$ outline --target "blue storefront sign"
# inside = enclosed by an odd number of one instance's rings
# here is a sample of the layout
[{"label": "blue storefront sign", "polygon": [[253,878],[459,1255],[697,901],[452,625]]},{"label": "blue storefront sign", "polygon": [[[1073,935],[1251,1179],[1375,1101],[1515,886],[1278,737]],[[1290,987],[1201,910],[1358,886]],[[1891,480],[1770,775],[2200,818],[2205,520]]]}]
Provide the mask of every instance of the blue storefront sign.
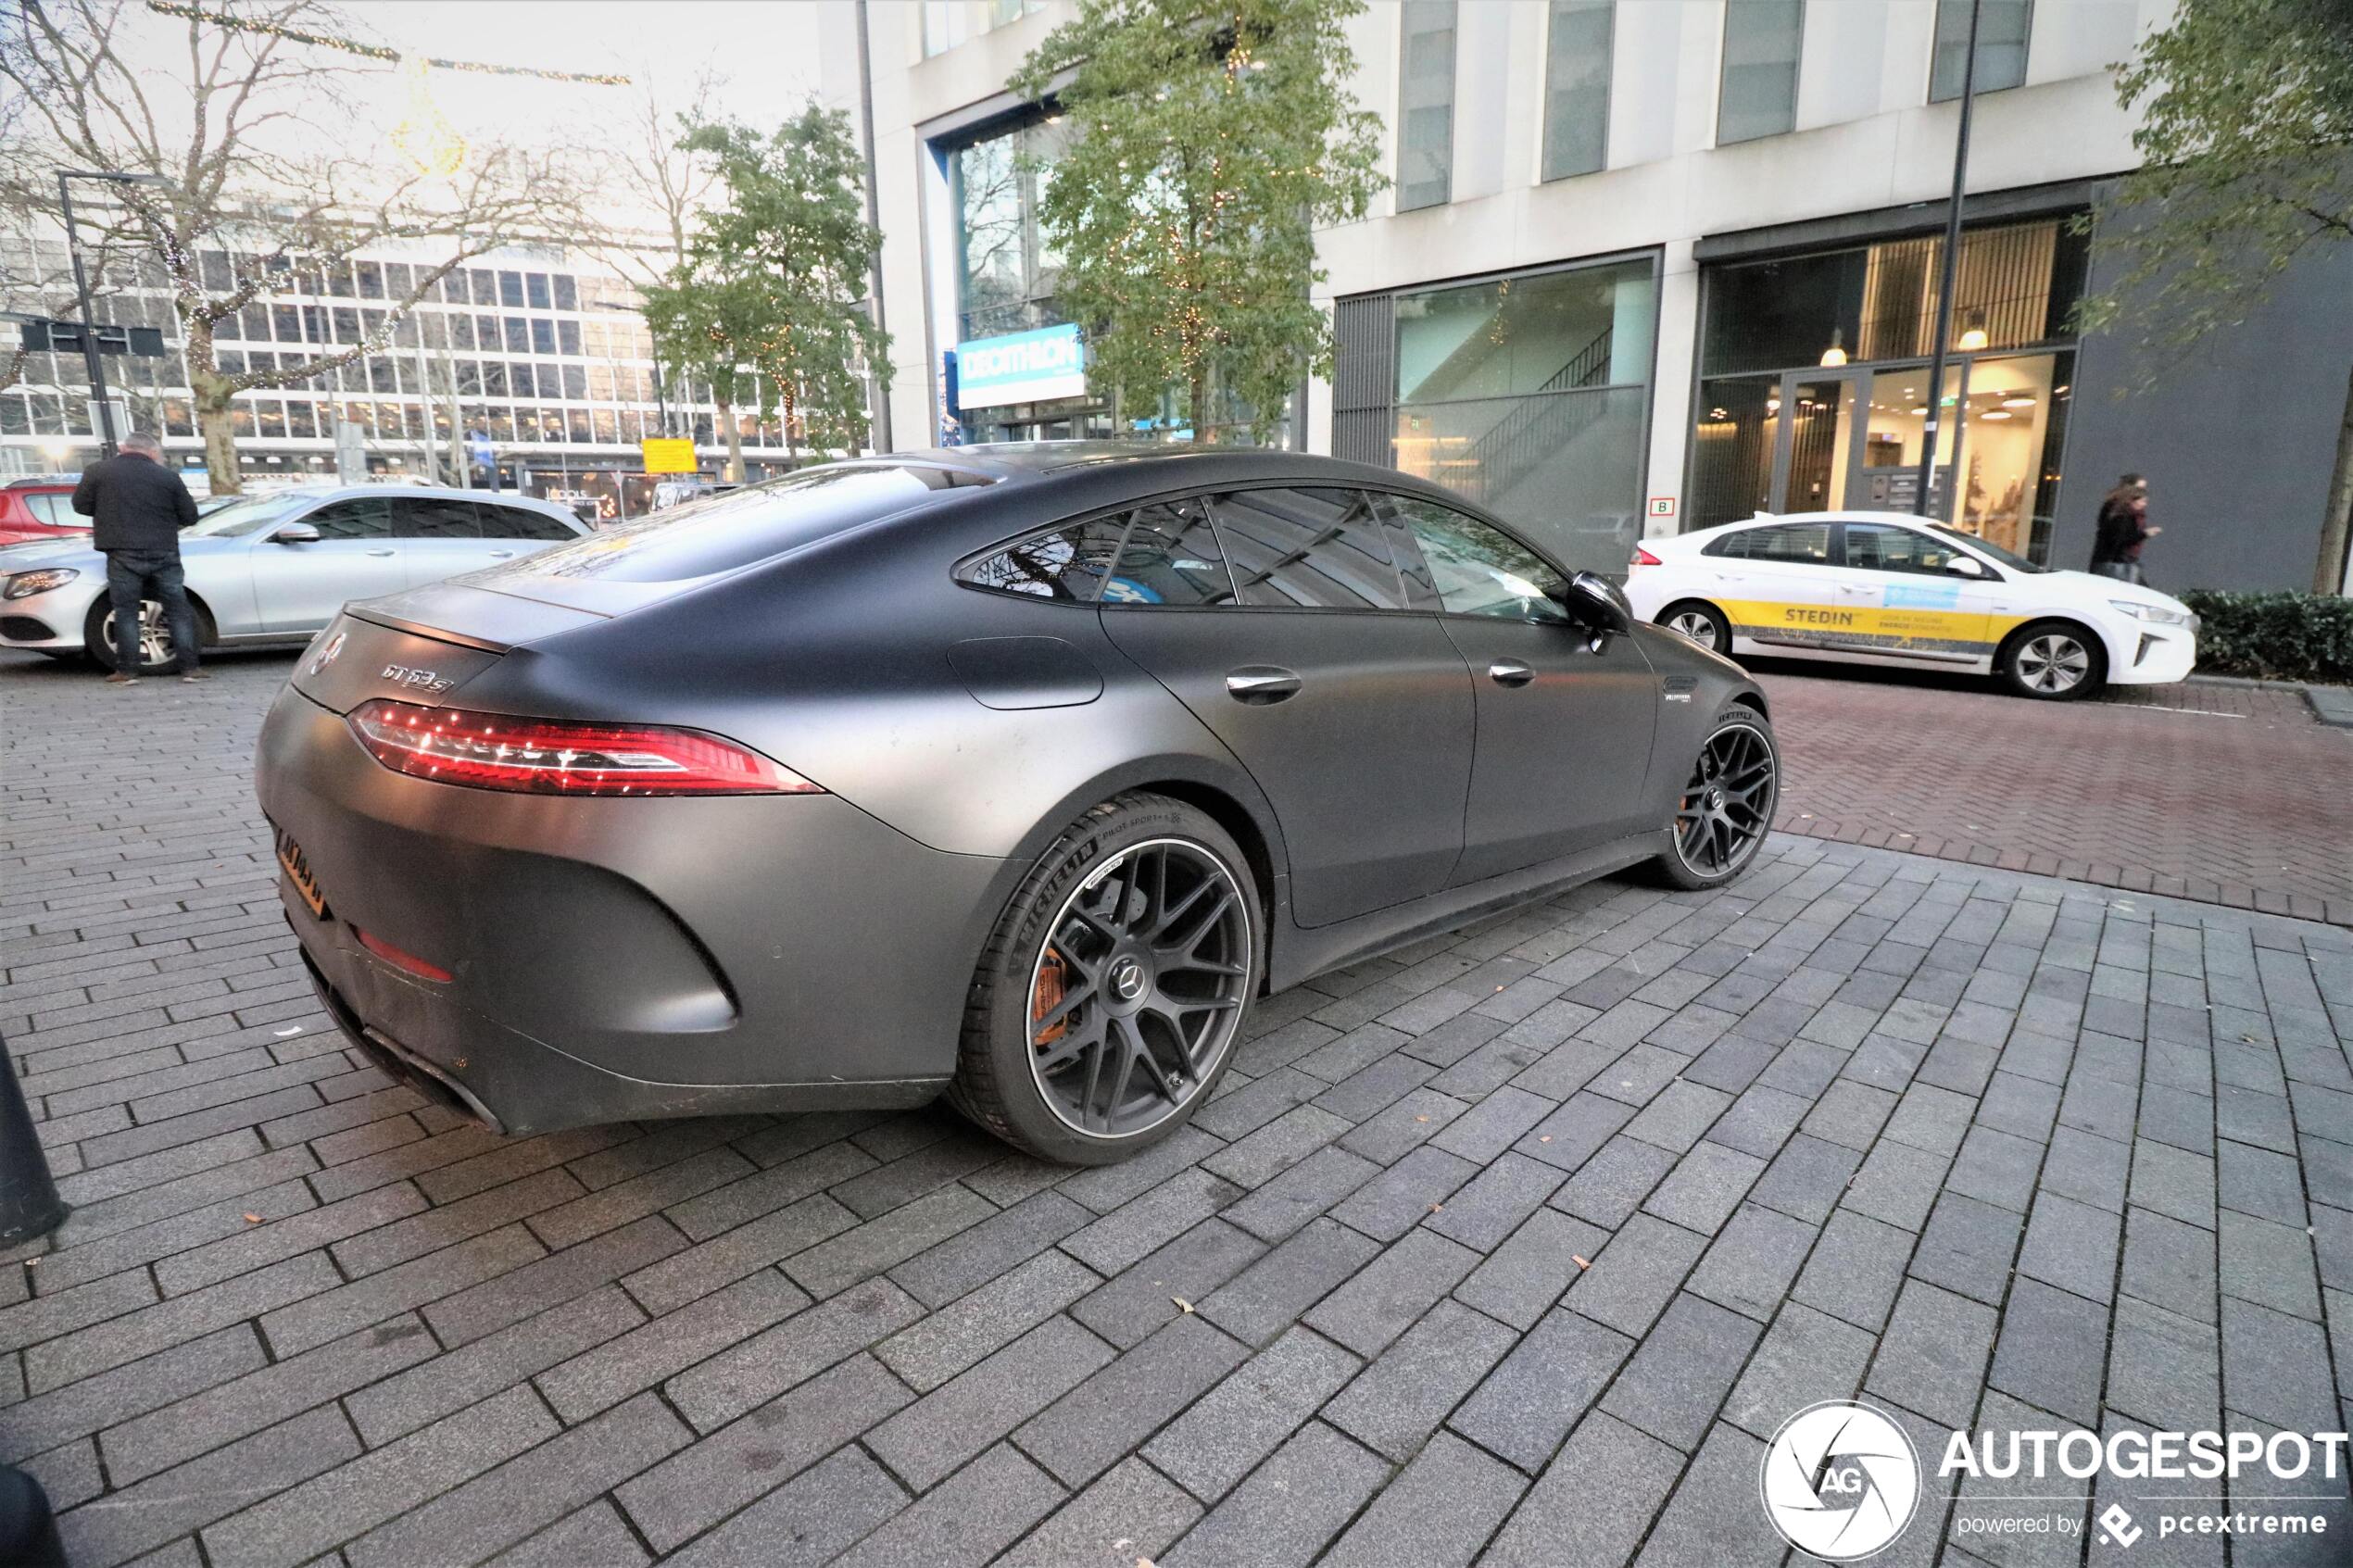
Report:
[{"label": "blue storefront sign", "polygon": [[963,410],[1084,395],[1086,389],[1084,351],[1076,324],[1066,324],[962,343],[954,353],[955,406]]}]

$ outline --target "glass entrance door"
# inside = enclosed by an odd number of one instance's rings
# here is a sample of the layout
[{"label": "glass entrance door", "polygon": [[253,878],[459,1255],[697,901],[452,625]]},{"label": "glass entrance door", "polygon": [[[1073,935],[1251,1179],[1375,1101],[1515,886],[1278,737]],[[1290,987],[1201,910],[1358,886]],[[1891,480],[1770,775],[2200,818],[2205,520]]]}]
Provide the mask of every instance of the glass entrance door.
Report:
[{"label": "glass entrance door", "polygon": [[[1782,514],[1849,509],[1913,512],[1927,413],[1925,366],[1797,371],[1761,381],[1755,405],[1746,411],[1769,437],[1769,458],[1759,454],[1756,489],[1762,509]],[[1945,370],[1932,515],[1950,521],[1948,470],[1956,449],[1965,450],[1963,427],[1970,411],[1963,400],[1967,366],[1956,364]],[[1727,427],[1735,428],[1743,411],[1727,408]]]},{"label": "glass entrance door", "polygon": [[1853,417],[1857,393],[1856,378],[1852,375],[1792,375],[1783,377],[1778,398],[1779,433],[1775,481],[1776,512],[1814,512],[1843,509],[1847,506],[1854,456],[1855,421]]},{"label": "glass entrance door", "polygon": [[[1918,480],[1929,409],[1926,395],[1928,368],[1916,365],[1860,372],[1869,388],[1861,408],[1849,503],[1856,508],[1909,513],[1917,511]],[[1950,521],[1948,474],[1964,416],[1961,404],[1964,367],[1957,365],[1945,369],[1934,476],[1929,515]]]}]

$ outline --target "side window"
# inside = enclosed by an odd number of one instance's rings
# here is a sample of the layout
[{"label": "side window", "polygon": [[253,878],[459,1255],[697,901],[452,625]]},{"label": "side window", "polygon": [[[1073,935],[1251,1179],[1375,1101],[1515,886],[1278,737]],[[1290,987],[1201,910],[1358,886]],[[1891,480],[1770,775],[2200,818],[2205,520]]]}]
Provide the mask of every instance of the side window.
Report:
[{"label": "side window", "polygon": [[1234,600],[1233,584],[1204,501],[1190,499],[1143,506],[1133,514],[1129,528],[1101,596],[1104,604],[1192,606],[1229,604]]},{"label": "side window", "polygon": [[1726,534],[1713,541],[1703,548],[1702,554],[1708,557],[1746,558],[1750,553],[1751,543],[1757,530],[1743,530]]},{"label": "side window", "polygon": [[1882,524],[1849,523],[1844,526],[1844,564],[1851,568],[1943,576],[1958,552],[1928,535],[1907,528]]},{"label": "side window", "polygon": [[390,536],[389,502],[381,496],[334,502],[321,507],[296,520],[314,526],[322,540],[351,539],[381,539]]},{"label": "side window", "polygon": [[1215,503],[1217,528],[1232,570],[1239,603],[1245,606],[1350,609],[1402,609],[1407,608],[1403,584],[1379,522],[1364,493],[1353,490],[1302,487],[1243,491],[1220,496]]},{"label": "side window", "polygon": [[53,495],[34,495],[22,497],[35,520],[55,526],[89,526],[89,521],[71,511],[69,496]]},{"label": "side window", "polygon": [[1034,535],[960,570],[957,580],[976,587],[1062,602],[1090,603],[1097,599],[1126,530],[1126,514],[1116,514]]},{"label": "side window", "polygon": [[559,541],[577,537],[558,520],[536,512],[488,503],[473,503],[479,516],[482,534],[485,537]]},{"label": "side window", "polygon": [[396,536],[441,539],[469,539],[480,537],[472,503],[451,498],[423,496],[397,497],[391,502],[393,531]]},{"label": "side window", "polygon": [[1559,573],[1535,554],[1487,524],[1445,507],[1416,497],[1395,497],[1392,503],[1428,560],[1435,590],[1446,612],[1526,621],[1567,621],[1567,612],[1547,594],[1560,585]]},{"label": "side window", "polygon": [[1747,558],[1803,565],[1826,565],[1830,558],[1831,524],[1825,523],[1779,525],[1746,532]]}]

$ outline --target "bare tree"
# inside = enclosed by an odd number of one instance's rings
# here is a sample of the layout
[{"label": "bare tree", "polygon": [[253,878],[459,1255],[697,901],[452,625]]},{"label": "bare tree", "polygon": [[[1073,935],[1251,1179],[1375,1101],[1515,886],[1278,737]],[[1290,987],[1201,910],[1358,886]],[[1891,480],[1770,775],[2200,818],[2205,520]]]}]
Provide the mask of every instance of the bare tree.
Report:
[{"label": "bare tree", "polygon": [[707,67],[675,92],[650,79],[640,85],[608,171],[610,184],[625,207],[660,224],[660,245],[648,245],[643,234],[620,231],[605,235],[598,248],[626,275],[644,285],[657,282],[686,256],[693,220],[712,194],[718,180],[715,159],[682,145],[691,127],[711,119],[724,79]]},{"label": "bare tree", "polygon": [[[711,119],[724,80],[715,69],[706,67],[676,87],[648,77],[641,83],[608,169],[608,182],[620,198],[619,207],[653,228],[617,226],[598,234],[589,246],[641,292],[660,285],[686,260],[694,221],[718,188],[717,162],[711,155],[684,145],[690,128]],[[736,387],[715,385],[719,433],[728,451],[726,476],[740,481],[743,474]],[[685,367],[673,364],[669,370],[674,378]]]},{"label": "bare tree", "polygon": [[[241,489],[240,460],[232,438],[231,402],[242,391],[298,385],[385,348],[404,315],[459,265],[516,241],[568,239],[580,209],[574,173],[555,152],[478,144],[454,174],[432,174],[346,144],[357,120],[351,84],[365,69],[294,34],[347,35],[348,24],[320,0],[285,0],[229,13],[203,11],[186,19],[184,60],[169,70],[126,62],[120,48],[133,27],[159,25],[133,0],[14,0],[0,26],[0,86],[25,106],[23,128],[0,168],[0,205],[40,210],[37,184],[63,166],[161,176],[164,185],[120,188],[121,211],[94,236],[100,244],[142,243],[159,261],[182,332],[193,402],[215,494]],[[376,323],[357,342],[226,371],[213,349],[216,334],[245,308],[298,291],[319,293],[319,281],[364,251],[400,245],[418,255],[408,289],[385,294]]]}]

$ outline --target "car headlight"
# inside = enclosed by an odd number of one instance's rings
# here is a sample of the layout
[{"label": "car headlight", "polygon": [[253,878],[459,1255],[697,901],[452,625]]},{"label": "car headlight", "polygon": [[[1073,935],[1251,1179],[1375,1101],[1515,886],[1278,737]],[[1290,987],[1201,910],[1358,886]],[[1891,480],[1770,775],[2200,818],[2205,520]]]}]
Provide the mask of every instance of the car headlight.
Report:
[{"label": "car headlight", "polygon": [[2188,625],[2193,623],[2195,618],[2185,610],[2178,610],[2136,601],[2110,600],[2112,608],[2133,618],[2153,623],[2173,625]]},{"label": "car headlight", "polygon": [[55,568],[19,572],[9,575],[5,581],[5,587],[0,587],[0,598],[14,600],[54,590],[76,579],[81,573],[75,569]]}]

